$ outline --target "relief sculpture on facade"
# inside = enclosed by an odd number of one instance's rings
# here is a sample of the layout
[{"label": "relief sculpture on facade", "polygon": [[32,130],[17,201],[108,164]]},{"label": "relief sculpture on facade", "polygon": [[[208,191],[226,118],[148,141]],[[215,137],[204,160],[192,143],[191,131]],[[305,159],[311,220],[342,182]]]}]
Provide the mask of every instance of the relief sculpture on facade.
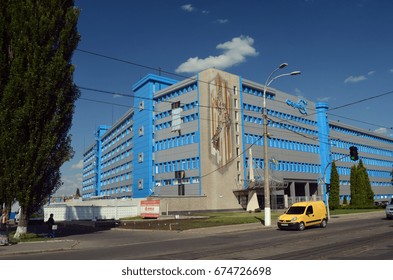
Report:
[{"label": "relief sculpture on facade", "polygon": [[233,94],[228,86],[228,82],[222,78],[220,74],[217,74],[215,78],[210,82],[208,91],[210,97],[209,101],[210,105],[209,107],[210,113],[210,137],[211,141],[210,146],[210,156],[214,159],[217,166],[222,167],[226,165],[233,157],[233,139],[234,135],[232,119],[233,121],[233,113],[232,106]]}]

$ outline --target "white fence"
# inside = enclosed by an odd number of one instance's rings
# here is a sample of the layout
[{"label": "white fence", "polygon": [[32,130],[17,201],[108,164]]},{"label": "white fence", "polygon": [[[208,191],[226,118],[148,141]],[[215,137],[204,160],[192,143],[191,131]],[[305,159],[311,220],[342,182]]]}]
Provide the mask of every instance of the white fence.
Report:
[{"label": "white fence", "polygon": [[140,215],[140,209],[139,205],[119,206],[71,206],[64,204],[53,204],[44,207],[44,217],[45,221],[48,219],[50,214],[54,214],[55,221],[87,220],[112,219],[118,219],[128,217],[132,217]]}]

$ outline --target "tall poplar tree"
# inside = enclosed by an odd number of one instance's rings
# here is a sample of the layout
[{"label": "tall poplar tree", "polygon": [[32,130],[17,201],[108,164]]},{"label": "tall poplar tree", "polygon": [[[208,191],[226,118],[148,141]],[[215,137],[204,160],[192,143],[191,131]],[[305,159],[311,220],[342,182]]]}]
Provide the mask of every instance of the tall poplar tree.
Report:
[{"label": "tall poplar tree", "polygon": [[351,169],[350,178],[350,193],[351,197],[350,204],[352,207],[359,207],[360,203],[360,195],[358,178],[357,169],[355,165],[353,165]]},{"label": "tall poplar tree", "polygon": [[27,231],[27,225],[30,215],[42,205],[49,196],[61,186],[60,167],[73,156],[69,131],[71,126],[75,102],[79,96],[79,91],[73,82],[74,68],[70,61],[80,39],[77,29],[79,10],[75,8],[73,0],[1,0],[0,9],[1,26],[0,57],[0,183],[2,198],[17,200],[21,206],[20,219],[15,237]]},{"label": "tall poplar tree", "polygon": [[339,208],[340,204],[339,191],[340,193],[340,180],[339,176],[335,162],[333,162],[332,165],[331,169],[330,182],[330,187],[329,202],[329,206],[331,209],[335,209]]},{"label": "tall poplar tree", "polygon": [[361,185],[363,199],[362,200],[362,205],[367,208],[370,207],[374,206],[374,193],[372,189],[367,171],[367,170],[364,166],[364,165],[361,159],[357,167],[359,176],[359,180]]},{"label": "tall poplar tree", "polygon": [[358,208],[368,208],[374,206],[374,193],[372,189],[367,171],[363,164],[362,160],[360,160],[357,166],[355,164],[351,169],[350,181],[351,199],[351,203],[350,201],[351,206]]}]

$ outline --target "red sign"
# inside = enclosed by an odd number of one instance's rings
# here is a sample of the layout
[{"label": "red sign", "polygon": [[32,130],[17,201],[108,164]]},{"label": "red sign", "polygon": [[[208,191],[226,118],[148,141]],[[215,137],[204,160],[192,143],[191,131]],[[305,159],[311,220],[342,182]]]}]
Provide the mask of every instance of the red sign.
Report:
[{"label": "red sign", "polygon": [[160,204],[160,200],[143,200],[145,201],[141,201],[141,217],[146,218],[158,218],[160,214],[159,208]]}]

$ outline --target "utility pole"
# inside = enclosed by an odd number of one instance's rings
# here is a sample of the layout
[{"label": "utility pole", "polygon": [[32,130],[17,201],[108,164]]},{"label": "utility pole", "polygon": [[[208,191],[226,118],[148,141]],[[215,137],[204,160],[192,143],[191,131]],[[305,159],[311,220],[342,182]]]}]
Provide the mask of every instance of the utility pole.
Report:
[{"label": "utility pole", "polygon": [[273,78],[271,78],[275,72],[287,66],[287,63],[283,63],[271,73],[266,81],[263,92],[263,125],[264,147],[264,202],[265,206],[264,211],[265,219],[264,217],[265,226],[271,226],[271,216],[270,193],[269,174],[268,145],[268,132],[267,130],[268,122],[266,104],[266,91],[270,84],[275,80],[281,77],[293,75],[298,75],[302,73],[299,71],[292,71],[294,72],[279,75]]}]

